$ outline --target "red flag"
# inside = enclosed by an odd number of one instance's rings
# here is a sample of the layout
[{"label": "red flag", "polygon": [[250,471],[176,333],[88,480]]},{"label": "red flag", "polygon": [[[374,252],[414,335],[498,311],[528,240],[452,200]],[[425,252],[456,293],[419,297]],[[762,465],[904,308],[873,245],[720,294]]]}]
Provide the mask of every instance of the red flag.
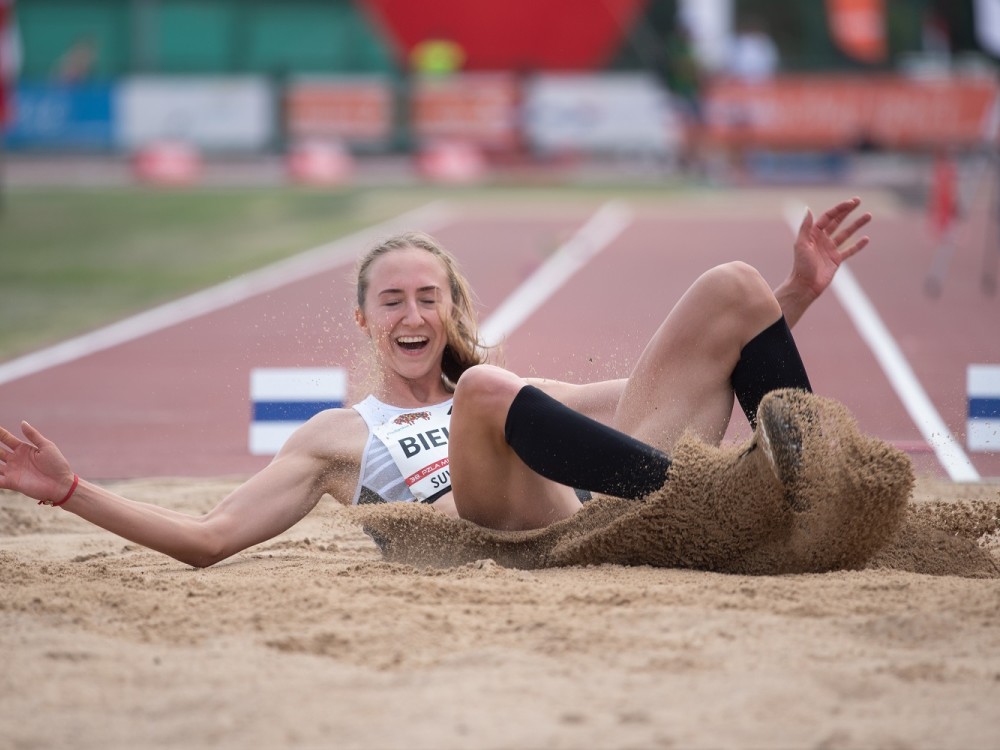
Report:
[{"label": "red flag", "polygon": [[837,46],[846,54],[852,58],[865,63],[874,64],[884,62],[887,56],[887,49],[884,0],[826,0],[828,23],[832,38]]},{"label": "red flag", "polygon": [[938,153],[934,159],[931,188],[929,198],[928,217],[932,230],[939,236],[943,235],[951,226],[959,211],[958,194],[958,176],[954,159],[945,153]]},{"label": "red flag", "polygon": [[6,124],[11,115],[10,90],[15,79],[18,65],[18,52],[13,23],[13,0],[0,0],[0,126]]}]

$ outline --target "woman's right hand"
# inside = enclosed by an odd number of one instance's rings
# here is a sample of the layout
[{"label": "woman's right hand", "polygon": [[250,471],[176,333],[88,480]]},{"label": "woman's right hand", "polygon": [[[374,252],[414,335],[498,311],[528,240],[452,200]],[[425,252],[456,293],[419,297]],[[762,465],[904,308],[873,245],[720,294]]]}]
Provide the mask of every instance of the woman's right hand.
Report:
[{"label": "woman's right hand", "polygon": [[55,444],[47,439],[27,422],[22,422],[20,429],[29,442],[23,441],[0,426],[0,489],[10,489],[42,502],[57,502],[67,495],[75,477],[68,462]]}]

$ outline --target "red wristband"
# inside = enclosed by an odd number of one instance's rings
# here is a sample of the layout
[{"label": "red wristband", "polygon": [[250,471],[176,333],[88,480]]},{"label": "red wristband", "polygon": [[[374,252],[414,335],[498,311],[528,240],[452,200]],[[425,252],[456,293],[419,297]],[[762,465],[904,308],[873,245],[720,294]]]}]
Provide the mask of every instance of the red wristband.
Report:
[{"label": "red wristband", "polygon": [[49,505],[53,507],[57,507],[63,505],[71,498],[78,486],[79,482],[79,476],[75,474],[70,488],[64,497],[58,501],[39,501],[39,505]]}]

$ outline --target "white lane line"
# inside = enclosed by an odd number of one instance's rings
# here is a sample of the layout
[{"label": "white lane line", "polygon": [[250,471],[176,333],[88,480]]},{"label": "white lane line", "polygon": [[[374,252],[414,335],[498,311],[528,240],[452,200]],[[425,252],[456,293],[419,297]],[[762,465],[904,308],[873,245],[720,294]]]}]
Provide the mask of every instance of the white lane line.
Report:
[{"label": "white lane line", "polygon": [[96,330],[64,341],[52,346],[0,364],[0,385],[4,384],[127,342],[192,319],[233,305],[255,296],[332,269],[347,262],[353,261],[366,246],[394,233],[415,227],[430,233],[454,219],[454,211],[444,202],[434,202],[334,241],[316,247],[214,286],[151,309]]},{"label": "white lane line", "polygon": [[633,212],[627,205],[619,201],[612,201],[602,205],[581,228],[549,257],[547,261],[505,299],[480,328],[480,334],[483,341],[490,345],[499,344],[528,318],[574,274],[582,268],[602,250],[617,238],[632,221]]},{"label": "white lane line", "polygon": [[[904,406],[926,441],[933,449],[939,461],[953,482],[975,482],[980,480],[980,475],[937,411],[904,355],[850,269],[842,264],[830,286],[858,331],[873,353]],[[795,235],[806,209],[799,203],[787,203],[784,217]]]}]

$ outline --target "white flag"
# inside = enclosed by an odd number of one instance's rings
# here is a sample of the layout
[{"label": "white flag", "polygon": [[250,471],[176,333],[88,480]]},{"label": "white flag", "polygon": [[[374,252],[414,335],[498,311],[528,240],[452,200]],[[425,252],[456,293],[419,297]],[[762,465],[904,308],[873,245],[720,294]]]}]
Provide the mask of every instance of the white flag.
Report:
[{"label": "white flag", "polygon": [[978,42],[983,49],[993,56],[1000,57],[1000,0],[974,0],[974,11],[975,29]]}]

